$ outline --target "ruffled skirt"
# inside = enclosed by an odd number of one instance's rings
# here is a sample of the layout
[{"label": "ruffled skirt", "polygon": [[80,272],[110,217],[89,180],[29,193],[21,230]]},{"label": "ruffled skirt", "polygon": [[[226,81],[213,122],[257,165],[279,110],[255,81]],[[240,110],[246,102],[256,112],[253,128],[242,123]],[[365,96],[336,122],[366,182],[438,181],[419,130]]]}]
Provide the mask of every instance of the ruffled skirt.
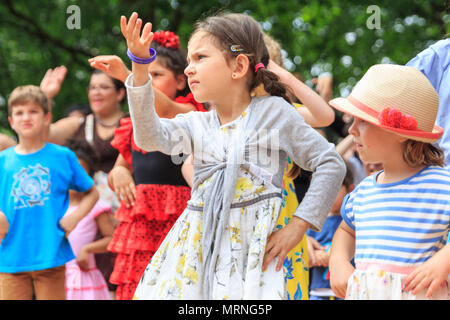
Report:
[{"label": "ruffled skirt", "polygon": [[86,271],[81,270],[74,259],[66,264],[66,300],[111,300],[107,284],[100,270],[94,267]]},{"label": "ruffled skirt", "polygon": [[191,193],[190,188],[182,186],[160,185],[137,185],[135,205],[127,209],[123,204],[116,213],[115,218],[120,221],[114,232],[113,238],[107,247],[109,251],[117,253],[113,271],[110,278],[110,282],[117,285],[116,300],[128,300],[132,298],[138,282],[150,260],[181,213],[185,209]]}]

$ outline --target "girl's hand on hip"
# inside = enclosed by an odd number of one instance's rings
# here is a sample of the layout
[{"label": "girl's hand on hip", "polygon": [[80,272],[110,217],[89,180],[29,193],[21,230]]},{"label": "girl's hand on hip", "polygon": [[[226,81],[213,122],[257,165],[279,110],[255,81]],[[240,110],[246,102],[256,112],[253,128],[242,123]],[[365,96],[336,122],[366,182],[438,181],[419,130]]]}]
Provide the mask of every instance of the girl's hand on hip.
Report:
[{"label": "girl's hand on hip", "polygon": [[142,19],[138,18],[138,14],[135,12],[133,12],[128,22],[125,16],[121,16],[120,24],[122,33],[126,40],[128,48],[133,55],[141,59],[145,59],[150,57],[149,49],[154,35],[152,31],[152,25],[149,21],[145,24],[141,35]]},{"label": "girl's hand on hip", "polygon": [[84,271],[88,271],[89,269],[89,254],[85,247],[82,247],[76,258],[76,262],[80,268],[80,269]]},{"label": "girl's hand on hip", "polygon": [[274,232],[268,237],[265,251],[265,255],[263,263],[262,270],[265,271],[268,266],[274,258],[278,258],[276,267],[276,271],[280,270],[287,255],[302,239],[305,233],[309,226],[307,222],[297,217],[293,217],[287,225],[281,229]]}]

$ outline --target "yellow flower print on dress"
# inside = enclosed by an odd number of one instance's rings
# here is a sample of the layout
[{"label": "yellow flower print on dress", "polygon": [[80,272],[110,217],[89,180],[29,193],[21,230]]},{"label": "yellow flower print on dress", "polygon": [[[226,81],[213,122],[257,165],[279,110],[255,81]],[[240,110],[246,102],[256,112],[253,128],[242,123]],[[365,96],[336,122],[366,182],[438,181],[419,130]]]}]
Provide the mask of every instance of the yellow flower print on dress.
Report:
[{"label": "yellow flower print on dress", "polygon": [[193,245],[197,254],[199,257],[199,261],[202,262],[202,248],[201,244],[202,234],[202,221],[198,221],[197,226],[197,232],[194,234],[193,239]]},{"label": "yellow flower print on dress", "polygon": [[177,265],[176,270],[177,273],[182,273],[183,267],[184,269],[186,259],[186,255],[184,253],[180,258]]},{"label": "yellow flower print on dress", "polygon": [[238,222],[236,221],[234,221],[232,226],[230,226],[231,240],[232,243],[241,243],[240,226]]},{"label": "yellow flower print on dress", "polygon": [[186,270],[183,275],[184,279],[188,279],[188,284],[194,283],[193,284],[197,283],[198,279],[198,275],[194,267],[189,266]]},{"label": "yellow flower print on dress", "polygon": [[166,243],[161,249],[162,250],[158,250],[157,254],[154,255],[151,260],[151,266],[158,266],[161,260],[161,257],[166,256],[169,244],[170,243]]},{"label": "yellow flower print on dress", "polygon": [[237,179],[235,192],[234,199],[242,199],[251,195],[255,196],[254,195],[262,192],[266,189],[263,185],[257,184],[255,184],[254,179],[257,179],[256,178],[247,173],[249,176],[240,177]]},{"label": "yellow flower print on dress", "polygon": [[178,236],[178,241],[174,244],[174,248],[180,245],[185,242],[186,238],[187,240],[188,233],[190,226],[190,224],[187,220],[181,232],[179,238]]},{"label": "yellow flower print on dress", "polygon": [[241,177],[237,179],[236,185],[236,189],[234,198],[237,199],[239,199],[242,195],[245,192],[252,189],[253,187],[253,183],[250,178],[245,177]]}]

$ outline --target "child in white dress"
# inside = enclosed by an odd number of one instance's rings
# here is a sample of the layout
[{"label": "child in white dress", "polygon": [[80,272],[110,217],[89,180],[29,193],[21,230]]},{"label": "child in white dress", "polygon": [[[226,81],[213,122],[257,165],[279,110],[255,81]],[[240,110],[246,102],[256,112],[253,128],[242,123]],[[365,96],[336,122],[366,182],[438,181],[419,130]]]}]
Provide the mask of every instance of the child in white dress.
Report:
[{"label": "child in white dress", "polygon": [[[211,17],[198,25],[188,44],[188,66],[185,71],[191,91],[198,102],[210,102],[216,108],[209,112],[195,112],[179,115],[172,119],[159,119],[155,112],[151,81],[144,63],[150,61],[149,46],[152,36],[150,22],[145,25],[141,34],[142,21],[133,12],[128,23],[122,16],[121,29],[127,41],[130,57],[133,61],[133,73],[126,81],[136,144],[147,152],[156,150],[172,155],[174,161],[179,161],[177,154],[194,154],[194,179],[191,198],[186,209],[179,218],[151,260],[135,292],[135,299],[284,299],[285,295],[283,261],[287,254],[302,238],[307,228],[320,229],[336,196],[345,173],[345,167],[333,144],[328,143],[321,135],[311,128],[287,101],[287,91],[274,74],[265,68],[269,61],[269,56],[259,24],[249,16],[237,14]],[[281,205],[281,185],[286,153],[301,167],[314,172],[310,189],[288,225],[274,232]],[[251,93],[257,87],[267,92],[266,96],[252,97]]]}]

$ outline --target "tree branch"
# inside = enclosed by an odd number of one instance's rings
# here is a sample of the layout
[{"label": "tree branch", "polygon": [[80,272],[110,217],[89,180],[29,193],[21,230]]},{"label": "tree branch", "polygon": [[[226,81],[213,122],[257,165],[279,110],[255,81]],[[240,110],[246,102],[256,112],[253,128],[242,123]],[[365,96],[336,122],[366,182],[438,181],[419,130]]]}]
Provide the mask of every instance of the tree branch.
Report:
[{"label": "tree branch", "polygon": [[11,0],[6,0],[6,5],[9,11],[12,15],[25,22],[25,26],[21,26],[24,28],[31,34],[32,34],[44,41],[49,42],[71,53],[71,55],[75,58],[76,54],[81,54],[89,58],[93,56],[94,54],[81,48],[73,47],[67,45],[62,41],[52,36],[38,25],[36,21],[20,12],[15,9],[12,4]]}]

